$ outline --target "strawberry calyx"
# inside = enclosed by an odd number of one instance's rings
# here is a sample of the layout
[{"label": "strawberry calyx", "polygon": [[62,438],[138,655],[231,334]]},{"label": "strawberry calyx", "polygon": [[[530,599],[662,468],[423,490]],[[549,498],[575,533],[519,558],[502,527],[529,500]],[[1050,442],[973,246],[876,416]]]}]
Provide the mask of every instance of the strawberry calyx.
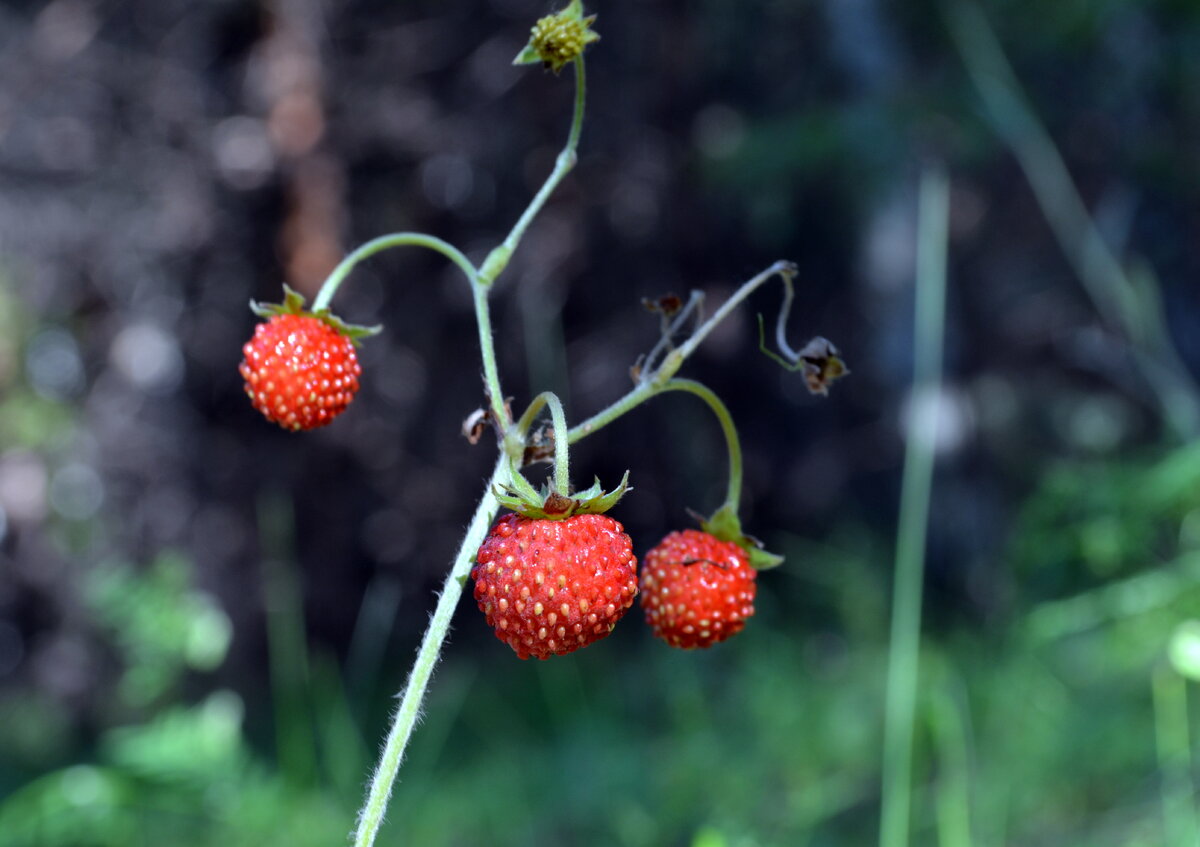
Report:
[{"label": "strawberry calyx", "polygon": [[505,484],[498,486],[495,495],[502,506],[530,519],[563,520],[581,514],[603,514],[612,508],[630,488],[628,484],[629,472],[626,471],[619,485],[611,491],[605,492],[597,477],[591,487],[567,496],[559,492],[549,482],[539,491],[522,478],[523,485],[516,486]]},{"label": "strawberry calyx", "polygon": [[382,331],[382,325],[368,326],[350,324],[344,321],[327,308],[312,310],[306,309],[306,301],[303,295],[284,284],[285,297],[283,303],[260,303],[254,300],[250,300],[250,309],[258,316],[267,319],[282,315],[296,315],[312,317],[329,326],[341,335],[347,338],[357,347],[362,339],[378,334]]},{"label": "strawberry calyx", "polygon": [[783,563],[784,557],[765,550],[760,540],[743,532],[736,510],[727,503],[706,519],[694,514],[700,521],[701,529],[720,540],[734,543],[746,551],[751,566],[756,570],[763,570],[775,567]]}]

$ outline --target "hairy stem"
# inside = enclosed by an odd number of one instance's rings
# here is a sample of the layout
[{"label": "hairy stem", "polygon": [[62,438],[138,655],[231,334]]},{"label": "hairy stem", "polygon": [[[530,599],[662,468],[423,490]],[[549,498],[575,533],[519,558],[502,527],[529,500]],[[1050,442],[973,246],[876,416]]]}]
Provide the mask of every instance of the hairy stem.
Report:
[{"label": "hairy stem", "polygon": [[514,475],[520,475],[516,467],[519,463],[526,436],[538,414],[546,405],[550,405],[554,437],[555,458],[554,479],[554,490],[563,495],[569,494],[569,435],[561,401],[554,392],[546,391],[536,396],[517,422],[513,439],[514,447]]},{"label": "hairy stem", "polygon": [[488,288],[476,279],[472,284],[473,297],[486,390],[491,411],[501,430],[505,432],[511,423],[511,417],[507,407],[500,383],[495,352],[488,299]]},{"label": "hairy stem", "polygon": [[498,460],[446,579],[432,618],[423,638],[388,735],[376,770],[372,778],[366,802],[360,814],[354,842],[355,847],[371,847],[381,825],[407,742],[420,715],[420,706],[450,624],[451,619],[477,551],[484,539],[499,506],[492,491],[508,474],[508,458],[502,454]]},{"label": "hairy stem", "polygon": [[577,160],[576,152],[581,134],[585,108],[586,88],[585,66],[581,54],[573,60],[576,83],[576,91],[573,117],[566,145],[557,157],[554,169],[502,243],[492,251],[483,264],[479,276],[483,285],[489,286],[504,269],[528,227],[561,181],[574,166]]},{"label": "hairy stem", "polygon": [[330,274],[323,284],[312,306],[313,312],[327,308],[343,281],[360,262],[384,250],[404,246],[419,246],[438,251],[458,266],[473,286],[478,280],[478,271],[460,250],[441,239],[421,233],[402,232],[381,236],[365,243],[344,258]]},{"label": "hairy stem", "polygon": [[461,251],[442,239],[421,233],[401,232],[378,237],[365,243],[343,259],[324,282],[312,306],[313,312],[327,308],[343,282],[360,262],[384,250],[405,246],[419,246],[434,250],[447,257],[461,269],[472,289],[478,328],[485,383],[493,416],[506,428],[510,422],[505,406],[496,363],[486,286],[481,284],[479,272]]}]

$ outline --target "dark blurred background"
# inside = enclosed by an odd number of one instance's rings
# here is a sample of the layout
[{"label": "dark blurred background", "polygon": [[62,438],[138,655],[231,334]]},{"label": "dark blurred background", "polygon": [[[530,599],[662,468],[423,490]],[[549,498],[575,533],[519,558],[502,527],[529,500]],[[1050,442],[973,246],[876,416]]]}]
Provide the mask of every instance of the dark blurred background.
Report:
[{"label": "dark blurred background", "polygon": [[[975,6],[845,0],[606,2],[591,4],[602,40],[588,51],[588,109],[579,163],[530,230],[492,299],[501,377],[517,406],[552,388],[577,422],[628,390],[630,367],[658,338],[641,299],[703,289],[710,307],[777,258],[800,266],[792,343],[820,333],[836,342],[854,373],[821,399],[759,352],[755,312],[774,317],[782,292],[769,284],[717,331],[685,368],[729,403],[746,447],[745,527],[790,561],[761,579],[759,615],[736,641],[704,654],[676,654],[651,639],[638,614],[589,652],[541,664],[516,661],[464,601],[381,844],[837,845],[870,843],[877,825],[879,740],[892,559],[911,365],[917,174],[941,161],[951,176],[950,281],[926,590],[927,659],[917,761],[916,842],[955,844],[956,819],[979,844],[1157,844],[1191,820],[1187,622],[1200,601],[1200,456],[1191,448],[1200,349],[1200,4],[1186,0],[1010,0]],[[457,270],[432,252],[392,250],[358,268],[333,305],[346,320],[387,327],[362,347],[363,392],[330,428],[298,437],[267,424],[247,403],[236,368],[254,321],[247,300],[279,300],[283,281],[311,296],[346,251],[383,232],[423,230],[457,244],[477,263],[506,233],[551,168],[570,122],[572,76],[510,66],[546,2],[240,0],[8,1],[0,6],[0,798],[0,844],[319,844],[345,838],[387,716],[495,453],[489,439],[469,447],[460,422],[483,401],[471,298]],[[721,500],[726,475],[721,434],[701,403],[668,394],[579,445],[573,481],[614,483],[629,468],[635,490],[616,509],[639,553]],[[990,108],[986,80],[1008,80],[986,49],[989,25],[1133,292],[1137,308],[1106,307],[1104,274],[1091,274],[1044,152],[1020,156],[1021,121]]]}]

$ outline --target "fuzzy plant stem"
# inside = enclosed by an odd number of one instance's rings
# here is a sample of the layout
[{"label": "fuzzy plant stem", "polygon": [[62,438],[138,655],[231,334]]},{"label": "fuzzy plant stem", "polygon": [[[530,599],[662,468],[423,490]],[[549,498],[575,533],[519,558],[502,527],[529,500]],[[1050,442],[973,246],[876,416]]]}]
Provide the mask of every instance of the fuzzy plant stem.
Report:
[{"label": "fuzzy plant stem", "polygon": [[546,391],[536,396],[514,426],[506,440],[506,448],[514,459],[514,469],[513,473],[515,487],[533,489],[515,467],[520,463],[526,435],[536,419],[537,415],[546,405],[550,406],[554,438],[555,457],[554,462],[554,490],[565,496],[569,493],[569,438],[563,406],[555,392]]},{"label": "fuzzy plant stem", "polygon": [[461,269],[469,281],[474,284],[479,276],[474,266],[461,251],[441,239],[421,233],[401,232],[381,236],[365,243],[344,258],[330,274],[323,284],[312,306],[314,312],[327,308],[344,280],[360,262],[384,250],[405,246],[416,246],[428,248],[440,253],[453,262]]},{"label": "fuzzy plant stem", "polygon": [[472,518],[449,573],[446,578],[432,618],[424,636],[398,706],[377,767],[372,778],[366,802],[360,813],[354,843],[355,847],[371,847],[380,828],[407,742],[420,715],[420,706],[449,627],[452,616],[461,595],[477,551],[484,539],[498,509],[498,504],[492,491],[507,477],[509,464],[506,456],[501,456]]},{"label": "fuzzy plant stem", "polygon": [[584,60],[580,54],[573,61],[576,84],[574,111],[567,142],[557,158],[553,170],[503,242],[491,252],[482,265],[479,274],[482,283],[487,287],[502,273],[526,230],[560,182],[575,165],[577,160],[577,150],[584,118],[586,94],[586,81]]},{"label": "fuzzy plant stem", "polygon": [[939,168],[924,172],[920,185],[915,322],[914,381],[911,397],[895,559],[892,615],[885,708],[882,779],[881,847],[905,847],[909,842],[913,735],[918,676],[923,574],[937,422],[931,412],[941,383],[947,232],[949,199],[947,177]]}]

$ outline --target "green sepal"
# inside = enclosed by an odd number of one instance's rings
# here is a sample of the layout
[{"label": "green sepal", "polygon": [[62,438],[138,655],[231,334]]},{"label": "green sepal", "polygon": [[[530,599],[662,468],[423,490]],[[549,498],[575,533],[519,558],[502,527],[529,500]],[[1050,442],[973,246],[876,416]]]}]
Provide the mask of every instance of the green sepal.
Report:
[{"label": "green sepal", "polygon": [[549,483],[538,492],[526,483],[529,490],[524,491],[512,485],[499,484],[493,492],[500,505],[530,519],[562,520],[579,514],[601,514],[611,509],[630,488],[628,484],[629,471],[626,471],[619,485],[610,492],[605,493],[597,477],[592,487],[569,496],[560,495]]},{"label": "green sepal", "polygon": [[775,567],[783,563],[783,557],[765,550],[760,540],[744,533],[737,512],[726,504],[720,508],[710,518],[701,521],[701,529],[722,541],[731,542],[743,548],[747,553],[750,565],[757,570],[763,570]]},{"label": "green sepal", "polygon": [[313,317],[328,325],[340,334],[349,339],[357,347],[362,339],[381,333],[383,325],[365,326],[346,323],[327,308],[314,311],[306,309],[306,301],[303,295],[284,284],[285,298],[281,304],[260,303],[252,299],[249,307],[257,316],[267,319],[281,315],[303,315]]},{"label": "green sepal", "polygon": [[511,63],[516,66],[532,64],[541,64],[542,60],[535,48],[531,44],[527,44],[518,54]]}]

